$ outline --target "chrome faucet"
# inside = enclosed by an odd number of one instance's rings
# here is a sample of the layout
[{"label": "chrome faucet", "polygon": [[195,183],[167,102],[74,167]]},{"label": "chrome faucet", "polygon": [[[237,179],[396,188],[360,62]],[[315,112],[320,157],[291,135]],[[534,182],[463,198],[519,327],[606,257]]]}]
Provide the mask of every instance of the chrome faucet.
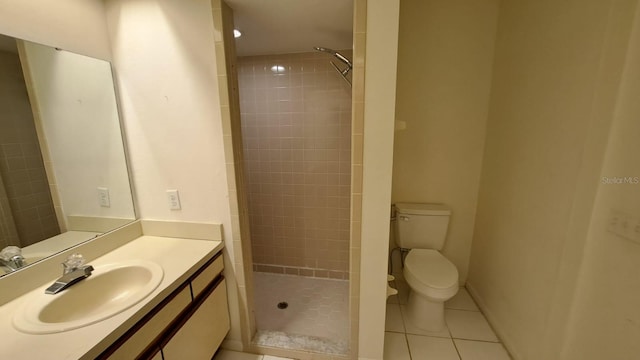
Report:
[{"label": "chrome faucet", "polygon": [[62,263],[63,267],[63,275],[44,291],[47,294],[56,294],[68,288],[78,282],[90,276],[94,268],[90,265],[84,265],[85,261],[81,254],[74,254],[70,256]]},{"label": "chrome faucet", "polygon": [[13,272],[26,265],[27,265],[24,258],[21,253],[21,249],[16,246],[8,246],[0,251],[0,265],[6,268],[6,272],[9,273]]}]

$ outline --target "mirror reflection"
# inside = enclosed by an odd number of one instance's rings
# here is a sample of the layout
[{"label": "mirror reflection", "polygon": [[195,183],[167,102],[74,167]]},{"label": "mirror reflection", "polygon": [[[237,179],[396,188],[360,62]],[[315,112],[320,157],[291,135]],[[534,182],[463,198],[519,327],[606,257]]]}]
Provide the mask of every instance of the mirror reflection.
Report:
[{"label": "mirror reflection", "polygon": [[46,46],[0,35],[0,155],[0,274],[8,273],[46,257],[121,226],[135,219],[134,210],[110,63]]}]

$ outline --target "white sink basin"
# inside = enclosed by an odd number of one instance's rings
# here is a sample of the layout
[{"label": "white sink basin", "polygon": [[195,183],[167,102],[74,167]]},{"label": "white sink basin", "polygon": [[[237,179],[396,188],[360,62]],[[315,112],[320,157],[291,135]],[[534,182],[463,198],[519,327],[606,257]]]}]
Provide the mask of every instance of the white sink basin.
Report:
[{"label": "white sink basin", "polygon": [[62,332],[86,326],[103,320],[119,313],[138,303],[156,289],[163,277],[163,269],[157,264],[149,261],[135,260],[95,267],[92,275],[67,289],[55,295],[49,295],[39,291],[26,297],[24,305],[17,311],[13,318],[13,325],[19,331],[31,334],[42,334]]}]

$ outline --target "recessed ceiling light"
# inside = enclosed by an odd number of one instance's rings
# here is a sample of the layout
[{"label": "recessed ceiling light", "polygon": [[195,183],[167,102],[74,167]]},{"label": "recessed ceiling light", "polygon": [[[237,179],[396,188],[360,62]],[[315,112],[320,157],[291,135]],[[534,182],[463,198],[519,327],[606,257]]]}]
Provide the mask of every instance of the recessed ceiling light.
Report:
[{"label": "recessed ceiling light", "polygon": [[233,32],[234,34],[234,38],[238,38],[242,36],[242,34],[238,29],[234,29]]}]

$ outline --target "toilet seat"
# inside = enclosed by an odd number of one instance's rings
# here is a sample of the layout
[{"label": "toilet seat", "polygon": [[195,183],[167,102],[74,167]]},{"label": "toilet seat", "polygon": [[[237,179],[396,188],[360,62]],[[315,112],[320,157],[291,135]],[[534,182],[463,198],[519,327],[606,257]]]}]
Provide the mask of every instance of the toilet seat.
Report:
[{"label": "toilet seat", "polygon": [[458,282],[458,271],[454,264],[436,250],[428,249],[412,249],[406,257],[404,265],[404,276],[411,289],[425,296],[436,300],[440,299],[444,300],[448,299],[457,293],[459,285]]}]

